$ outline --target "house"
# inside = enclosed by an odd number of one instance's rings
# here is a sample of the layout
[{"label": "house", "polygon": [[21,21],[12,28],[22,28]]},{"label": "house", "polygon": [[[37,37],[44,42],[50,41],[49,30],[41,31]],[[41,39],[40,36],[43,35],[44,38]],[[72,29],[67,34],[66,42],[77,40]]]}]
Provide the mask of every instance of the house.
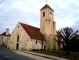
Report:
[{"label": "house", "polygon": [[42,49],[42,46],[40,42],[41,42],[43,37],[42,36],[41,34],[43,34],[46,41],[45,40],[46,44],[43,45],[43,47],[46,51],[47,50],[53,51],[51,50],[56,49],[57,45],[55,40],[56,32],[56,22],[54,20],[54,11],[47,3],[45,6],[40,9],[40,28],[37,28],[27,24],[20,22],[18,23],[12,33],[9,46],[11,50],[12,49],[19,50],[23,49],[28,50],[38,49]]},{"label": "house", "polygon": [[0,45],[7,46],[7,42],[10,38],[11,35],[9,34],[9,30],[10,29],[6,28],[6,31],[1,34],[0,35]]}]

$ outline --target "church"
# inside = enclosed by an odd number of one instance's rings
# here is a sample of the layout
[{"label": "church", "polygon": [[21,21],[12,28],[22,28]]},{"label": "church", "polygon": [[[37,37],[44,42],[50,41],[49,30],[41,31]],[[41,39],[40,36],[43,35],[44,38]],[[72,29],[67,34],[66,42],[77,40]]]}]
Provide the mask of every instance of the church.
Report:
[{"label": "church", "polygon": [[45,43],[43,45],[43,49],[46,50],[50,50],[51,51],[57,49],[57,44],[55,40],[56,32],[56,22],[54,20],[54,11],[48,4],[44,4],[46,5],[44,6],[40,9],[40,28],[39,28],[32,26],[29,25],[25,23],[19,22],[18,23],[12,33],[11,36],[10,40],[8,41],[9,43],[8,44],[8,48],[15,50],[23,50],[21,49],[27,50],[31,50],[35,49],[38,50],[36,49],[41,50],[42,49],[42,45],[41,42],[43,39],[43,35],[45,39],[43,43]]}]

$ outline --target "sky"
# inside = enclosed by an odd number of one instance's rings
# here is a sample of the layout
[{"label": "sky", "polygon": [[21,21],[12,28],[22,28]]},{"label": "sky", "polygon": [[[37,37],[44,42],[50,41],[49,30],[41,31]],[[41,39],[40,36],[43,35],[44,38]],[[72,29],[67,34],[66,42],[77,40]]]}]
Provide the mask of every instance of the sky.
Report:
[{"label": "sky", "polygon": [[[40,28],[40,9],[46,4],[46,0],[0,0],[0,34],[4,32],[5,32],[6,28],[9,28],[9,32],[12,33],[12,32],[16,26],[18,22],[26,23],[27,24]],[[56,23],[56,29],[58,30],[66,27],[70,27],[74,29],[75,30],[79,30],[79,0],[48,0],[47,3],[54,11],[54,20]]]}]

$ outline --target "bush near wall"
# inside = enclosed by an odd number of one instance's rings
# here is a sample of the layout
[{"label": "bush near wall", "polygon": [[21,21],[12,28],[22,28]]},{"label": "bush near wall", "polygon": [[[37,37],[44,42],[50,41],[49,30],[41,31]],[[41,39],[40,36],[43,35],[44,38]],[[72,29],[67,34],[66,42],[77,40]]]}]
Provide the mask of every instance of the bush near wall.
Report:
[{"label": "bush near wall", "polygon": [[[69,49],[70,51],[79,52],[79,39],[72,39],[69,43]],[[63,49],[66,50],[64,45],[63,44]]]}]

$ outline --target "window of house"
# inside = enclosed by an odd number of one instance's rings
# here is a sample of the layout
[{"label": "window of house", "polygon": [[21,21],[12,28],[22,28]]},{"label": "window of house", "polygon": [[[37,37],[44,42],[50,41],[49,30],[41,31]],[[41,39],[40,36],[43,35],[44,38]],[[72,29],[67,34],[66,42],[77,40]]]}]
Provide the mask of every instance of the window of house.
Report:
[{"label": "window of house", "polygon": [[37,45],[37,41],[36,39],[36,43]]},{"label": "window of house", "polygon": [[45,17],[45,12],[43,12],[43,17]]},{"label": "window of house", "polygon": [[3,40],[3,37],[2,38]]}]

